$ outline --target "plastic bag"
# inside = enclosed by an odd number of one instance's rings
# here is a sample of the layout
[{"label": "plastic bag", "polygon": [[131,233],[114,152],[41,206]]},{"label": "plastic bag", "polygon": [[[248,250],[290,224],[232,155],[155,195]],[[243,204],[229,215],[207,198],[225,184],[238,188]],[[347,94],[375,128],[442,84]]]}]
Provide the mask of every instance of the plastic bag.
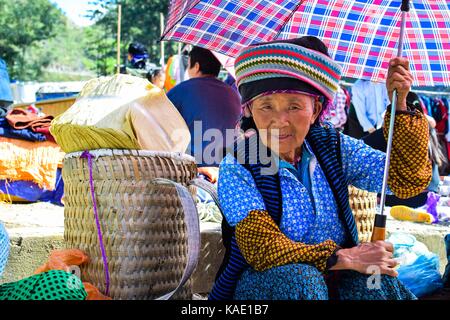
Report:
[{"label": "plastic bag", "polygon": [[411,235],[402,233],[394,233],[386,240],[394,245],[394,257],[400,264],[398,270],[398,278],[415,296],[420,297],[431,294],[443,287],[443,283],[439,269],[439,256],[429,251],[425,244],[417,241],[415,237]]},{"label": "plastic bag", "polygon": [[87,296],[86,300],[111,300],[113,299],[109,297],[104,295],[94,286],[90,283],[86,282],[83,282],[83,285],[87,294]]},{"label": "plastic bag", "polygon": [[426,204],[427,212],[432,215],[434,220],[433,223],[438,223],[439,221],[439,215],[437,211],[437,206],[439,202],[440,196],[440,195],[433,192],[428,192],[427,196],[427,200]]},{"label": "plastic bag", "polygon": [[438,290],[443,288],[443,284],[439,270],[439,258],[436,254],[431,253],[419,256],[412,265],[402,266],[397,270],[399,274],[398,279],[419,298],[433,293]]},{"label": "plastic bag", "polygon": [[450,234],[447,234],[444,239],[445,245],[446,247],[447,263],[443,277],[444,287],[449,288],[450,288]]},{"label": "plastic bag", "polygon": [[[71,266],[79,266],[85,263],[89,262],[89,257],[82,251],[78,249],[64,249],[60,250],[56,250],[52,251],[47,262],[38,268],[35,272],[35,274],[46,272],[50,270],[62,270],[70,272]],[[102,294],[97,288],[90,283],[86,282],[82,282],[87,295],[86,300],[111,300],[111,298]]]},{"label": "plastic bag", "polygon": [[51,252],[48,262],[38,268],[35,272],[35,274],[45,272],[51,270],[59,270],[70,271],[70,266],[78,266],[85,263],[89,260],[87,255],[82,251],[78,249],[65,249],[61,250],[55,250]]}]

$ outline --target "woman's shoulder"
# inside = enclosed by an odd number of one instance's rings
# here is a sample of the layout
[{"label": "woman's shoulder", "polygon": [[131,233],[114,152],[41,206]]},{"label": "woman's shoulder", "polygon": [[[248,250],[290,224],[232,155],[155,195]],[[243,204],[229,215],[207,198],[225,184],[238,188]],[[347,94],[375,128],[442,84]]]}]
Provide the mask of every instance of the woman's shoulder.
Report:
[{"label": "woman's shoulder", "polygon": [[224,171],[237,172],[242,170],[246,170],[239,162],[231,153],[228,153],[222,160],[219,166],[219,172]]},{"label": "woman's shoulder", "polygon": [[231,179],[235,180],[238,179],[249,180],[253,180],[251,173],[241,164],[239,162],[232,154],[227,154],[220,163],[219,168],[219,182]]}]

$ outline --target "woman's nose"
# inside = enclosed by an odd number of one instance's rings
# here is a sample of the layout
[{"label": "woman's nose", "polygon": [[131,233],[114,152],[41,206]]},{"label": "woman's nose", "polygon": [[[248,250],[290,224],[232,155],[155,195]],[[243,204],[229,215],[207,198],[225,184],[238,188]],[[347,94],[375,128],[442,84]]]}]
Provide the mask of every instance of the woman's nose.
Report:
[{"label": "woman's nose", "polygon": [[289,115],[287,111],[279,111],[275,113],[273,119],[273,123],[279,125],[277,126],[282,127],[288,124],[289,124]]}]

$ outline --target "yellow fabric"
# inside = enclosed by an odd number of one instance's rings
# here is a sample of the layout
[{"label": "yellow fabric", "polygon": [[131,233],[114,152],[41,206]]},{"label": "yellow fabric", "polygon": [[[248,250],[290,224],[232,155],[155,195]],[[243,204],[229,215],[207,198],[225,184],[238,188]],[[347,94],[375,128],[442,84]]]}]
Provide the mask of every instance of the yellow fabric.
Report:
[{"label": "yellow fabric", "polygon": [[242,254],[248,263],[257,271],[263,271],[273,267],[293,263],[308,263],[312,264],[320,271],[325,271],[327,260],[338,247],[334,241],[328,240],[316,245],[309,245],[302,243],[293,241],[283,234],[271,217],[267,211],[262,211],[256,210],[250,212],[247,217],[238,223],[235,230],[236,240]]},{"label": "yellow fabric", "polygon": [[[402,113],[396,114],[395,121],[390,164],[388,185],[396,196],[403,199],[415,196],[427,188],[431,180],[432,172],[432,165],[428,153],[429,132],[427,118],[421,113],[416,111],[414,114],[408,114]],[[390,118],[390,109],[385,114],[385,119],[383,130],[386,141],[388,138],[388,133]]]},{"label": "yellow fabric", "polygon": [[17,202],[25,203],[29,203],[30,201],[27,200],[19,197],[3,193],[0,190],[0,203],[4,202],[8,203]]},{"label": "yellow fabric", "polygon": [[42,188],[49,190],[54,190],[56,181],[57,166],[62,165],[64,154],[58,145],[52,142],[32,142],[16,139],[0,137],[0,180],[19,181],[32,181],[38,184]]},{"label": "yellow fabric", "polygon": [[65,112],[54,119],[50,131],[58,143],[65,152],[100,149],[138,149],[173,152],[184,152],[190,142],[190,135],[189,130],[183,118],[167,97],[164,91],[154,86],[144,79],[128,75],[119,74],[111,77],[103,77],[90,80],[84,87],[75,103]]}]

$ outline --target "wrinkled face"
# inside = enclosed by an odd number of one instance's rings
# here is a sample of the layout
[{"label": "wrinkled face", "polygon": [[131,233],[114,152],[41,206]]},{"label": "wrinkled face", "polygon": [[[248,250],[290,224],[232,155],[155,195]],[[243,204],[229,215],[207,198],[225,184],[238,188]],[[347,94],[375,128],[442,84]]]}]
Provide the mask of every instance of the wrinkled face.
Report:
[{"label": "wrinkled face", "polygon": [[[279,154],[284,154],[293,152],[302,145],[311,125],[314,123],[320,112],[322,107],[320,102],[314,97],[305,94],[289,93],[275,93],[270,95],[259,97],[252,102],[251,111],[258,130],[261,134],[261,138],[264,144]],[[271,141],[278,141],[278,149],[271,147]],[[267,129],[267,136],[265,133]]]}]

